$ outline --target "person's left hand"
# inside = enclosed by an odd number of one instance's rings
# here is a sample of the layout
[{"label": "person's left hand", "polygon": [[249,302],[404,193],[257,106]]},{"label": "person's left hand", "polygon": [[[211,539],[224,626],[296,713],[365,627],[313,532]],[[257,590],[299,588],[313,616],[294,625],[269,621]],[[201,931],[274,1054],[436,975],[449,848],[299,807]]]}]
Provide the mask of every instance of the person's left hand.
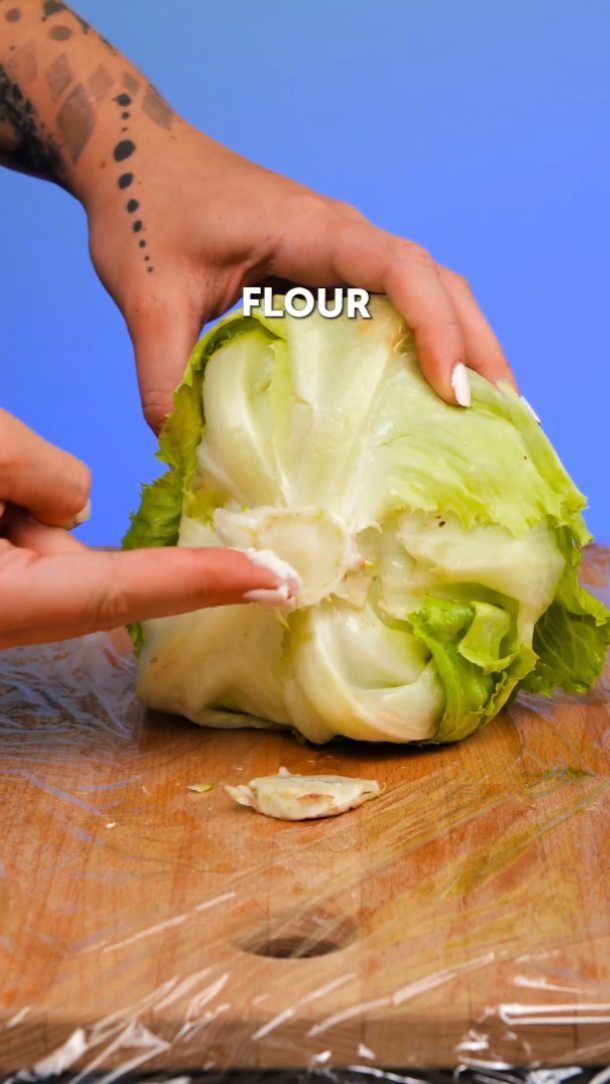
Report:
[{"label": "person's left hand", "polygon": [[67,532],[86,518],[89,505],[90,471],[81,461],[42,439],[12,415],[0,410],[0,648],[60,640],[141,620],[188,612],[207,606],[260,602],[277,606],[291,605],[299,585],[287,565],[282,576],[245,552],[215,547],[170,547],[118,552],[88,549]]},{"label": "person's left hand", "polygon": [[501,349],[463,277],[437,264],[421,246],[373,227],[356,209],[328,198],[248,162],[167,112],[164,127],[139,114],[135,148],[125,165],[104,170],[104,183],[95,184],[84,198],[89,217],[91,254],[99,274],[124,314],[134,343],[144,414],[156,431],[171,408],[171,395],[204,323],[232,307],[244,285],[280,279],[309,286],[349,284],[389,295],[414,333],[422,370],[432,386],[447,401],[469,406],[470,397],[466,365],[494,381],[513,378]]}]

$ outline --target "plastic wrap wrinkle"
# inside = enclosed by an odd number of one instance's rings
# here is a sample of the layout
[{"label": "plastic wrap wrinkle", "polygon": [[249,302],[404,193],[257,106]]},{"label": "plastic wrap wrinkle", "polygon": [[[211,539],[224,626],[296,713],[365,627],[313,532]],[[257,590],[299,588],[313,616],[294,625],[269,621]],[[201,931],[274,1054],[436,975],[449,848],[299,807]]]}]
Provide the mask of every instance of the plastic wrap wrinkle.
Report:
[{"label": "plastic wrap wrinkle", "polygon": [[[201,730],[182,720],[143,712],[134,699],[134,662],[115,637],[94,636],[70,643],[0,654],[0,1080],[165,1081],[226,1080],[240,1070],[248,1081],[450,1081],[605,1084],[610,1076],[610,765],[610,691],[607,678],[587,698],[519,696],[502,716],[461,745],[404,749],[339,743],[316,749],[279,732]],[[275,773],[284,764],[292,772],[374,777],[387,787],[380,798],[335,820],[287,823],[248,815],[223,794],[223,784]],[[608,591],[608,551],[592,550],[586,558],[588,583],[602,595]],[[187,791],[194,778],[209,780],[215,788],[204,796]]]}]

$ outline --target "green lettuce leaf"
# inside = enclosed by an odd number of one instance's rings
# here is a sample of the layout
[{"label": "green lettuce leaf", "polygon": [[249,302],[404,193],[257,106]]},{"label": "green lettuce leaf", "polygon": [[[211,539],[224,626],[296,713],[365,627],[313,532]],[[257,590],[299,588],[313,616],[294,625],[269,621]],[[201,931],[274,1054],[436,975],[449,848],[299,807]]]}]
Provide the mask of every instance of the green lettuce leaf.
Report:
[{"label": "green lettuce leaf", "polygon": [[507,652],[508,645],[516,640],[516,627],[508,612],[490,604],[477,602],[471,604],[440,598],[427,598],[421,610],[409,616],[409,623],[414,632],[425,644],[433,657],[445,695],[445,709],[432,740],[443,742],[454,741],[465,737],[497,713],[519,681],[535,664],[535,654],[525,646],[518,652]]},{"label": "green lettuce leaf", "polygon": [[184,501],[189,497],[196,463],[196,452],[204,431],[204,418],[202,396],[203,375],[206,363],[215,351],[247,332],[260,329],[254,318],[229,317],[217,325],[200,340],[189,358],[183,379],[175,392],[173,409],[164,424],[159,439],[159,448],[155,456],[171,469],[151,484],[142,487],[140,508],[130,518],[130,526],[122,542],[123,549],[177,545]]},{"label": "green lettuce leaf", "polygon": [[557,688],[570,693],[586,693],[602,674],[608,646],[610,642],[610,611],[578,583],[578,570],[581,556],[578,542],[567,529],[559,533],[561,546],[566,558],[566,565],[552,603],[536,624],[533,641],[533,647],[538,657],[536,668],[522,684],[525,690],[550,697]]},{"label": "green lettuce leaf", "polygon": [[[196,510],[206,504],[204,496],[191,493],[191,489],[196,462],[196,452],[204,430],[204,420],[202,396],[203,375],[206,363],[214,352],[230,341],[258,327],[254,319],[229,317],[217,325],[197,343],[188,361],[183,379],[173,395],[173,409],[162,427],[156,458],[169,466],[169,470],[151,484],[142,486],[139,511],[130,515],[130,525],[122,541],[124,550],[177,545],[185,502]],[[141,623],[128,626],[136,654],[141,650],[143,636]]]}]

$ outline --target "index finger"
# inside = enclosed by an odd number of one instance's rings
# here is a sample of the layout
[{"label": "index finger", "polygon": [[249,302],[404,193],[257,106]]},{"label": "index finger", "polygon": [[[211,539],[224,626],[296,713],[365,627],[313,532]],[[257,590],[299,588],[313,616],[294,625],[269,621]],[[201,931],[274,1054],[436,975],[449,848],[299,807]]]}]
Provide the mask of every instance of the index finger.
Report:
[{"label": "index finger", "polygon": [[493,383],[506,379],[518,391],[516,380],[497,338],[480,308],[473,293],[464,277],[447,268],[439,267],[439,274],[446,289],[451,297],[463,331],[469,366]]},{"label": "index finger", "polygon": [[138,621],[192,611],[205,607],[259,601],[278,606],[290,605],[298,589],[298,580],[289,570],[283,575],[251,560],[246,553],[230,549],[206,548],[163,548],[122,552],[89,551],[60,531],[29,523],[12,530],[14,540],[27,538],[38,550],[18,548],[5,539],[0,540],[0,648],[65,639]]},{"label": "index finger", "polygon": [[[420,366],[425,377],[441,397],[450,402],[469,406],[469,395],[464,385],[465,344],[455,309],[440,279],[436,265],[427,252],[417,246],[382,233],[366,223],[348,222],[342,229],[342,238],[334,254],[334,265],[342,279],[353,278],[355,270],[360,270],[356,279],[368,289],[387,294],[413,332]],[[456,385],[456,373],[463,373],[461,385]]]},{"label": "index finger", "polygon": [[470,401],[463,334],[453,303],[440,278],[436,264],[426,251],[415,245],[376,228],[367,222],[336,216],[326,229],[309,229],[285,235],[274,262],[274,272],[308,285],[344,282],[363,287],[371,292],[387,294],[391,299],[413,333],[422,372],[438,394],[448,402],[468,406]]}]

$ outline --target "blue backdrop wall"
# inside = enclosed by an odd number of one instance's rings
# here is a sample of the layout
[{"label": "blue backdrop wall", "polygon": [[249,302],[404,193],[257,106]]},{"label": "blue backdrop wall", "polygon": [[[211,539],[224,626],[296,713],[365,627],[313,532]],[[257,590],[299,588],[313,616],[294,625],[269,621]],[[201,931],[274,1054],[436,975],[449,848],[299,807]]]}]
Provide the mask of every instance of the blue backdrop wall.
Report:
[{"label": "blue backdrop wall", "polygon": [[[213,136],[267,166],[358,206],[379,225],[418,241],[470,279],[515,368],[519,380],[577,482],[590,498],[589,524],[600,538],[610,539],[608,504],[608,412],[610,400],[610,219],[608,199],[610,184],[610,6],[603,0],[579,4],[557,0],[311,0],[300,5],[279,0],[171,0],[75,0],[79,11],[142,67],[178,111]],[[94,545],[118,542],[141,483],[155,475],[154,442],[140,416],[129,340],[121,318],[95,278],[87,256],[85,220],[78,204],[53,186],[2,171],[0,178],[2,366],[1,403],[49,438],[83,457],[94,470],[94,516],[80,535]]]}]

